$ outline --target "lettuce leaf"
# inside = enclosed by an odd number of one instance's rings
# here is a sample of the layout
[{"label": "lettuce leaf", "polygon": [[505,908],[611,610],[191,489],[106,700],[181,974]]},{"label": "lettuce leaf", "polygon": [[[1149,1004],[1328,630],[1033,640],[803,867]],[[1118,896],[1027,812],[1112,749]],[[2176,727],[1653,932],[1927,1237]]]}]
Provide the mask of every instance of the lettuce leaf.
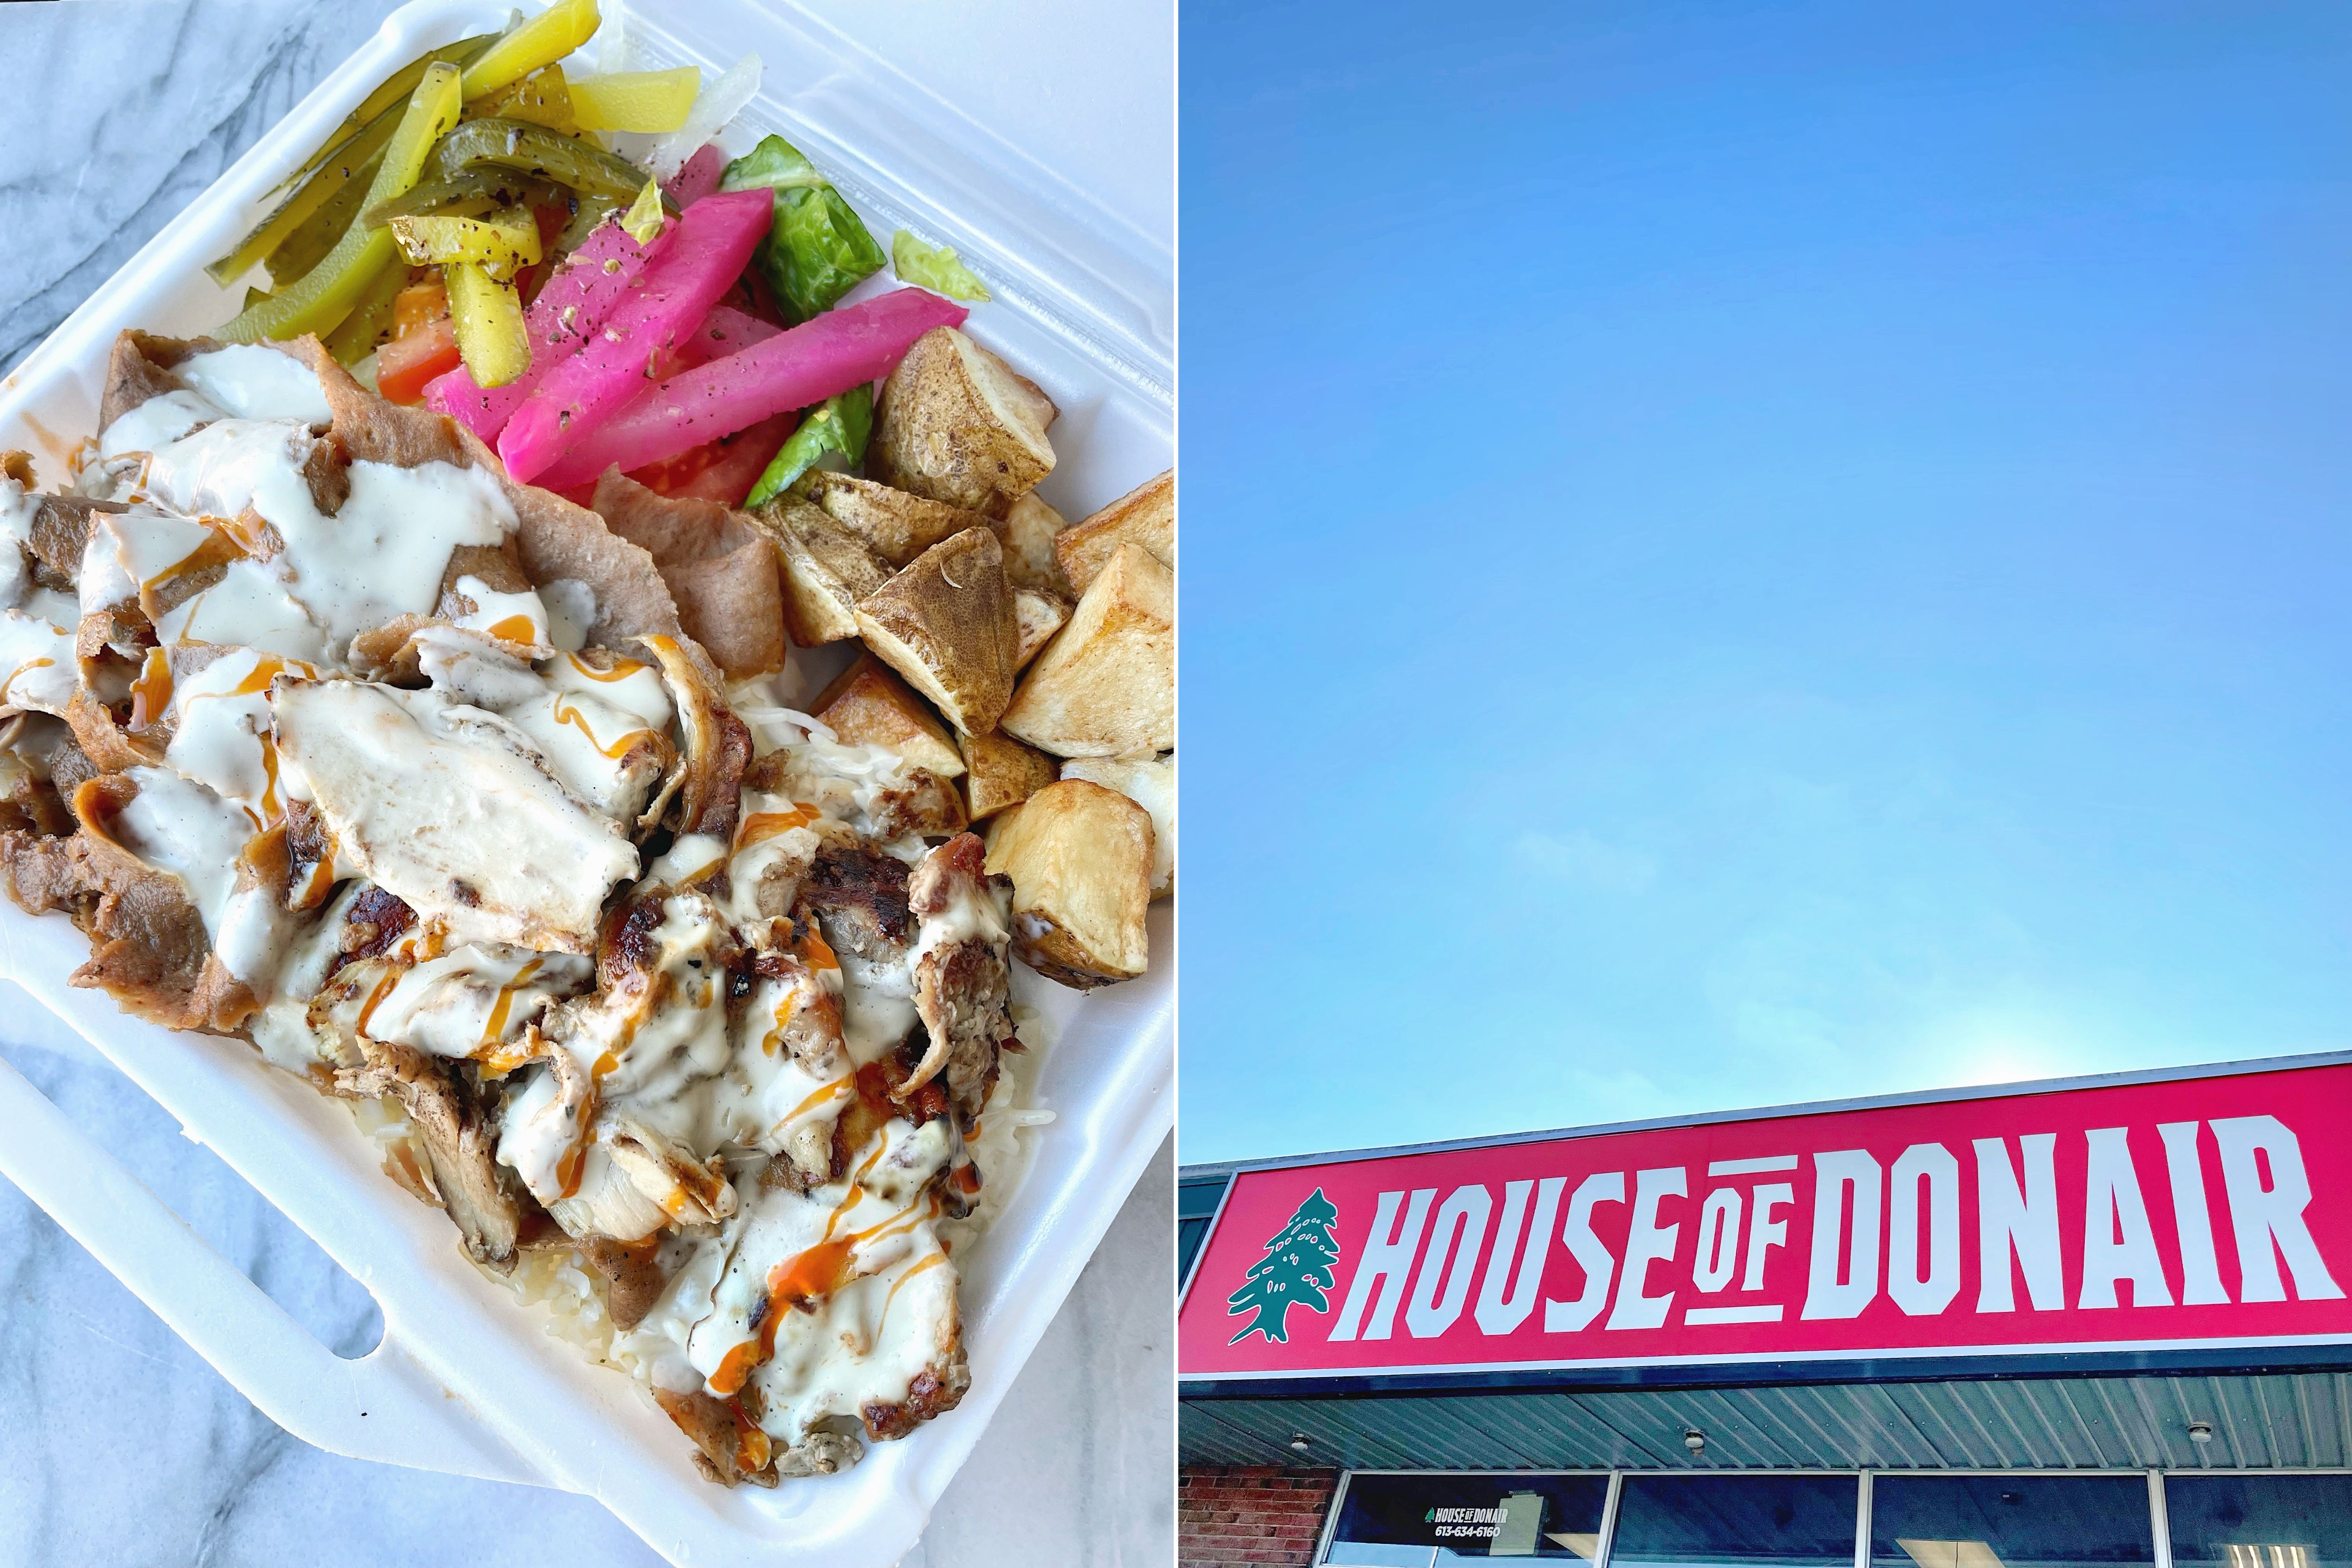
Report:
[{"label": "lettuce leaf", "polygon": [[723,174],[719,189],[725,193],[765,186],[772,189],[818,188],[829,184],[803,153],[777,135],[771,135],[763,139],[751,153],[731,162]]},{"label": "lettuce leaf", "polygon": [[649,179],[620,221],[622,228],[642,247],[648,245],[660,234],[665,217],[661,189],[658,182]]},{"label": "lettuce leaf", "polygon": [[895,232],[891,251],[895,273],[902,280],[961,300],[986,301],[992,298],[984,284],[961,263],[954,248],[927,244],[902,227]]},{"label": "lettuce leaf", "polygon": [[747,509],[770,500],[787,489],[813,467],[846,471],[860,462],[872,429],[871,385],[862,384],[828,399],[806,415],[759,479],[743,504]]},{"label": "lettuce leaf", "polygon": [[884,266],[887,258],[857,216],[808,159],[781,137],[770,135],[750,153],[728,165],[719,188],[728,192],[766,187],[777,193],[772,228],[752,258],[774,294],[796,324],[832,308],[849,289]]}]

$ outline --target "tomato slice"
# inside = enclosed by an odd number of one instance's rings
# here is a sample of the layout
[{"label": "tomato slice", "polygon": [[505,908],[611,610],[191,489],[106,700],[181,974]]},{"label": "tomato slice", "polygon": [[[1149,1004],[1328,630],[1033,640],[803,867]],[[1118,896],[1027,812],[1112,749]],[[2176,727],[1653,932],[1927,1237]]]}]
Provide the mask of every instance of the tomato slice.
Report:
[{"label": "tomato slice", "polygon": [[415,405],[423,401],[427,384],[437,377],[456,368],[462,361],[451,320],[445,316],[415,332],[394,340],[378,352],[378,389],[384,397],[396,404]]},{"label": "tomato slice", "polygon": [[710,500],[739,508],[798,423],[798,412],[785,412],[731,435],[691,448],[631,472],[627,477],[665,496]]},{"label": "tomato slice", "polygon": [[377,389],[389,401],[408,405],[422,402],[428,383],[461,363],[446,291],[438,278],[404,289],[394,299],[394,337],[377,352]]}]

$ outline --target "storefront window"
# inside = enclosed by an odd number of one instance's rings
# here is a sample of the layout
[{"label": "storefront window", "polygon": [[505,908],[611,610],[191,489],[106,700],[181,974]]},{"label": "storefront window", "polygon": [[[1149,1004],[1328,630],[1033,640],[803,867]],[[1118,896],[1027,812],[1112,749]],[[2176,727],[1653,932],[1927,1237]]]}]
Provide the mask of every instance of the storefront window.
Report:
[{"label": "storefront window", "polygon": [[1858,1481],[1854,1477],[1791,1476],[1654,1475],[1625,1478],[1611,1563],[1651,1563],[1692,1568],[1852,1568],[1857,1523]]},{"label": "storefront window", "polygon": [[2337,1568],[2352,1562],[2352,1476],[2168,1476],[2166,1493],[2175,1568]]},{"label": "storefront window", "polygon": [[1874,1478],[1872,1511],[1873,1568],[2053,1568],[2079,1564],[2149,1564],[2155,1561],[2149,1493],[2145,1477],[1882,1476]]},{"label": "storefront window", "polygon": [[[1876,1473],[1873,1479],[1869,1561],[1874,1568],[2069,1568],[2095,1564],[2153,1566],[2157,1559],[2147,1479],[2143,1475],[1927,1475]],[[1323,1562],[1338,1568],[1438,1568],[1475,1558],[1537,1557],[1591,1563],[1600,1558],[1609,1485],[1605,1475],[1358,1473],[1350,1477]],[[1609,1562],[1671,1568],[1846,1568],[1854,1561],[1860,1481],[1851,1475],[1624,1474]],[[2169,1475],[2164,1481],[2173,1568],[2352,1568],[2352,1474],[2282,1476],[2238,1474]]]},{"label": "storefront window", "polygon": [[1544,1557],[1590,1562],[1596,1559],[1608,1486],[1606,1477],[1505,1474],[1388,1476],[1360,1473],[1351,1478],[1325,1563],[1348,1568],[1426,1568],[1472,1558]]}]

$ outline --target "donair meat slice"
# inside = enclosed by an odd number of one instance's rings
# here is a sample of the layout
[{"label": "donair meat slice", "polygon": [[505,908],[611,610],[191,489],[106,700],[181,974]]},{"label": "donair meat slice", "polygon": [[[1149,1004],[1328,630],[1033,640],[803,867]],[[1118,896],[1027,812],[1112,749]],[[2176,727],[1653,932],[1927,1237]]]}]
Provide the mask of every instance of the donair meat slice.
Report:
[{"label": "donair meat slice", "polygon": [[713,501],[666,497],[613,470],[597,482],[593,508],[617,535],[648,551],[677,603],[685,631],[702,645],[730,680],[742,679],[782,668],[786,653],[777,552],[740,515]]},{"label": "donair meat slice", "polygon": [[611,646],[641,635],[676,636],[681,631],[677,605],[648,552],[613,533],[596,513],[548,491],[510,480],[494,453],[456,421],[425,408],[395,405],[362,386],[311,337],[277,345],[317,372],[333,416],[332,433],[352,458],[413,467],[431,460],[479,468],[496,476],[519,520],[517,542],[523,569],[533,585],[543,589],[557,582],[579,583],[590,596],[596,614],[583,630],[588,643]]},{"label": "donair meat slice", "polygon": [[16,831],[0,835],[0,855],[13,899],[31,914],[64,910],[91,940],[91,958],[70,975],[70,984],[106,991],[124,1011],[168,1027],[228,1034],[250,1017],[257,1004],[251,991],[229,973],[212,951],[200,914],[178,877],[152,868],[96,834],[85,830],[65,839]]}]

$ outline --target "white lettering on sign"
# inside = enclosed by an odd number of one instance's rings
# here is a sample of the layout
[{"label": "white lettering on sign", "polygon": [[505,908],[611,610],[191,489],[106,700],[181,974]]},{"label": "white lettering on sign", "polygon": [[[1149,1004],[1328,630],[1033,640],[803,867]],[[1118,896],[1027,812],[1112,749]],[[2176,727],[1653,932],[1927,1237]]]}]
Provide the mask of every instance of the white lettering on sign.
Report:
[{"label": "white lettering on sign", "polygon": [[1372,1233],[1367,1241],[1339,1322],[1330,1338],[1338,1342],[1356,1339],[1376,1284],[1383,1285],[1365,1338],[1383,1341],[1391,1335],[1395,1315],[1437,1192],[1433,1188],[1413,1191],[1401,1226],[1397,1216],[1407,1194],[1396,1192],[1381,1193]]},{"label": "white lettering on sign", "polygon": [[[1882,1169],[1866,1151],[1857,1149],[1815,1153],[1815,1199],[1807,1296],[1801,1316],[1808,1320],[1853,1318],[1859,1315],[1879,1293]],[[1846,1221],[1850,1194],[1852,1223]]]},{"label": "white lettering on sign", "polygon": [[2229,1299],[2221,1282],[2199,1150],[2200,1121],[2161,1123],[2158,1130],[2166,1151],[2168,1178],[2183,1273],[2182,1303],[2188,1305],[2226,1304]]},{"label": "white lettering on sign", "polygon": [[[2063,1134],[2036,1132],[1973,1138],[1973,1194],[1957,1140],[1909,1143],[1890,1163],[1864,1147],[1713,1161],[1686,1253],[1680,1247],[1693,1164],[1507,1180],[1498,1213],[1490,1184],[1381,1193],[1330,1339],[1390,1340],[1401,1309],[1411,1338],[1432,1341],[1455,1332],[1466,1315],[1491,1340],[1517,1335],[1541,1302],[1544,1333],[1637,1330],[1858,1319],[1884,1295],[1906,1317],[1948,1315],[1962,1297],[1968,1247],[1977,1248],[1976,1313],[2094,1311],[2345,1299],[2313,1234],[2311,1175],[2295,1133],[2274,1115],[2156,1123],[2095,1128]],[[2224,1280],[2215,1233],[2216,1199],[2224,1204],[2235,1250],[2235,1289]],[[2161,1147],[2170,1226],[2148,1205],[2157,1148]],[[1570,1269],[1549,1279],[1557,1242],[1581,1279],[1573,1300],[1546,1294],[1570,1287]],[[1790,1219],[1809,1208],[1801,1272],[1790,1258]],[[2221,1174],[2218,1194],[2206,1175],[2209,1157]],[[1614,1224],[1597,1216],[1609,1205],[1623,1206]],[[1755,1181],[1785,1171],[1793,1180]]]},{"label": "white lettering on sign", "polygon": [[[1538,1299],[1552,1227],[1566,1181],[1565,1177],[1548,1177],[1538,1186],[1531,1181],[1514,1181],[1507,1184],[1504,1212],[1480,1291],[1475,1316],[1483,1332],[1493,1337],[1511,1333],[1529,1316]],[[1525,1228],[1526,1245],[1521,1261],[1521,1227],[1531,1190],[1536,1194],[1535,1214]],[[1517,1264],[1517,1281],[1507,1290],[1515,1260]]]},{"label": "white lettering on sign", "polygon": [[2130,1283],[2133,1306],[2169,1306],[2173,1304],[2129,1150],[2126,1128],[2088,1129],[2082,1282],[2076,1306],[2084,1309],[2114,1309],[2117,1304],[2116,1283]]},{"label": "white lettering on sign", "polygon": [[1580,1296],[1572,1301],[1545,1300],[1544,1331],[1549,1333],[1579,1331],[1592,1323],[1606,1304],[1616,1268],[1615,1258],[1591,1226],[1592,1208],[1601,1202],[1622,1204],[1625,1200],[1624,1172],[1613,1172],[1589,1176],[1574,1192],[1561,1238],[1585,1276],[1585,1287]]},{"label": "white lettering on sign", "polygon": [[[2220,1152],[2240,1265],[2242,1302],[2278,1301],[2287,1299],[2278,1270],[2278,1257],[2284,1254],[2299,1300],[2339,1300],[2345,1294],[2328,1272],[2302,1215],[2312,1196],[2296,1136],[2273,1115],[2217,1119],[2210,1123]],[[2269,1180],[2265,1184],[2258,1159],[2268,1165]]]},{"label": "white lettering on sign", "polygon": [[[1961,1283],[1961,1216],[1958,1163],[1942,1143],[1922,1143],[1907,1147],[1892,1167],[1889,1199],[1887,1292],[1907,1316],[1934,1316],[1942,1312],[1958,1295]],[[1927,1231],[1922,1234],[1923,1186]]]},{"label": "white lettering on sign", "polygon": [[1740,1286],[1743,1291],[1755,1291],[1763,1289],[1767,1254],[1771,1247],[1785,1247],[1787,1240],[1787,1222],[1771,1218],[1775,1209],[1795,1206],[1795,1193],[1792,1184],[1776,1183],[1757,1185],[1753,1194],[1755,1206],[1749,1232],[1747,1271]]},{"label": "white lettering on sign", "polygon": [[1633,1217],[1615,1301],[1605,1327],[1610,1330],[1657,1328],[1664,1323],[1675,1292],[1656,1296],[1647,1295],[1647,1278],[1654,1264],[1672,1262],[1681,1227],[1679,1223],[1661,1226],[1656,1223],[1661,1201],[1669,1196],[1686,1196],[1685,1168],[1675,1166],[1638,1172]]},{"label": "white lettering on sign", "polygon": [[2010,1161],[2004,1138],[1975,1139],[1977,1159],[1980,1278],[1978,1312],[2003,1312],[2015,1310],[2012,1252],[2017,1268],[2023,1273],[2033,1310],[2051,1310],[2063,1308],[2063,1285],[2054,1171],[2054,1133],[2026,1134],[2018,1140],[2025,1168],[2022,1184]]},{"label": "white lettering on sign", "polygon": [[1737,1189],[1726,1187],[1711,1191],[1703,1205],[1693,1278],[1694,1284],[1702,1293],[1717,1294],[1728,1285],[1737,1268],[1743,1199]]},{"label": "white lettering on sign", "polygon": [[1492,1196],[1481,1184],[1458,1186],[1436,1213],[1429,1246],[1406,1311],[1407,1327],[1413,1337],[1426,1340],[1442,1334],[1460,1315],[1474,1279],[1476,1262],[1484,1248],[1492,1212]]}]

